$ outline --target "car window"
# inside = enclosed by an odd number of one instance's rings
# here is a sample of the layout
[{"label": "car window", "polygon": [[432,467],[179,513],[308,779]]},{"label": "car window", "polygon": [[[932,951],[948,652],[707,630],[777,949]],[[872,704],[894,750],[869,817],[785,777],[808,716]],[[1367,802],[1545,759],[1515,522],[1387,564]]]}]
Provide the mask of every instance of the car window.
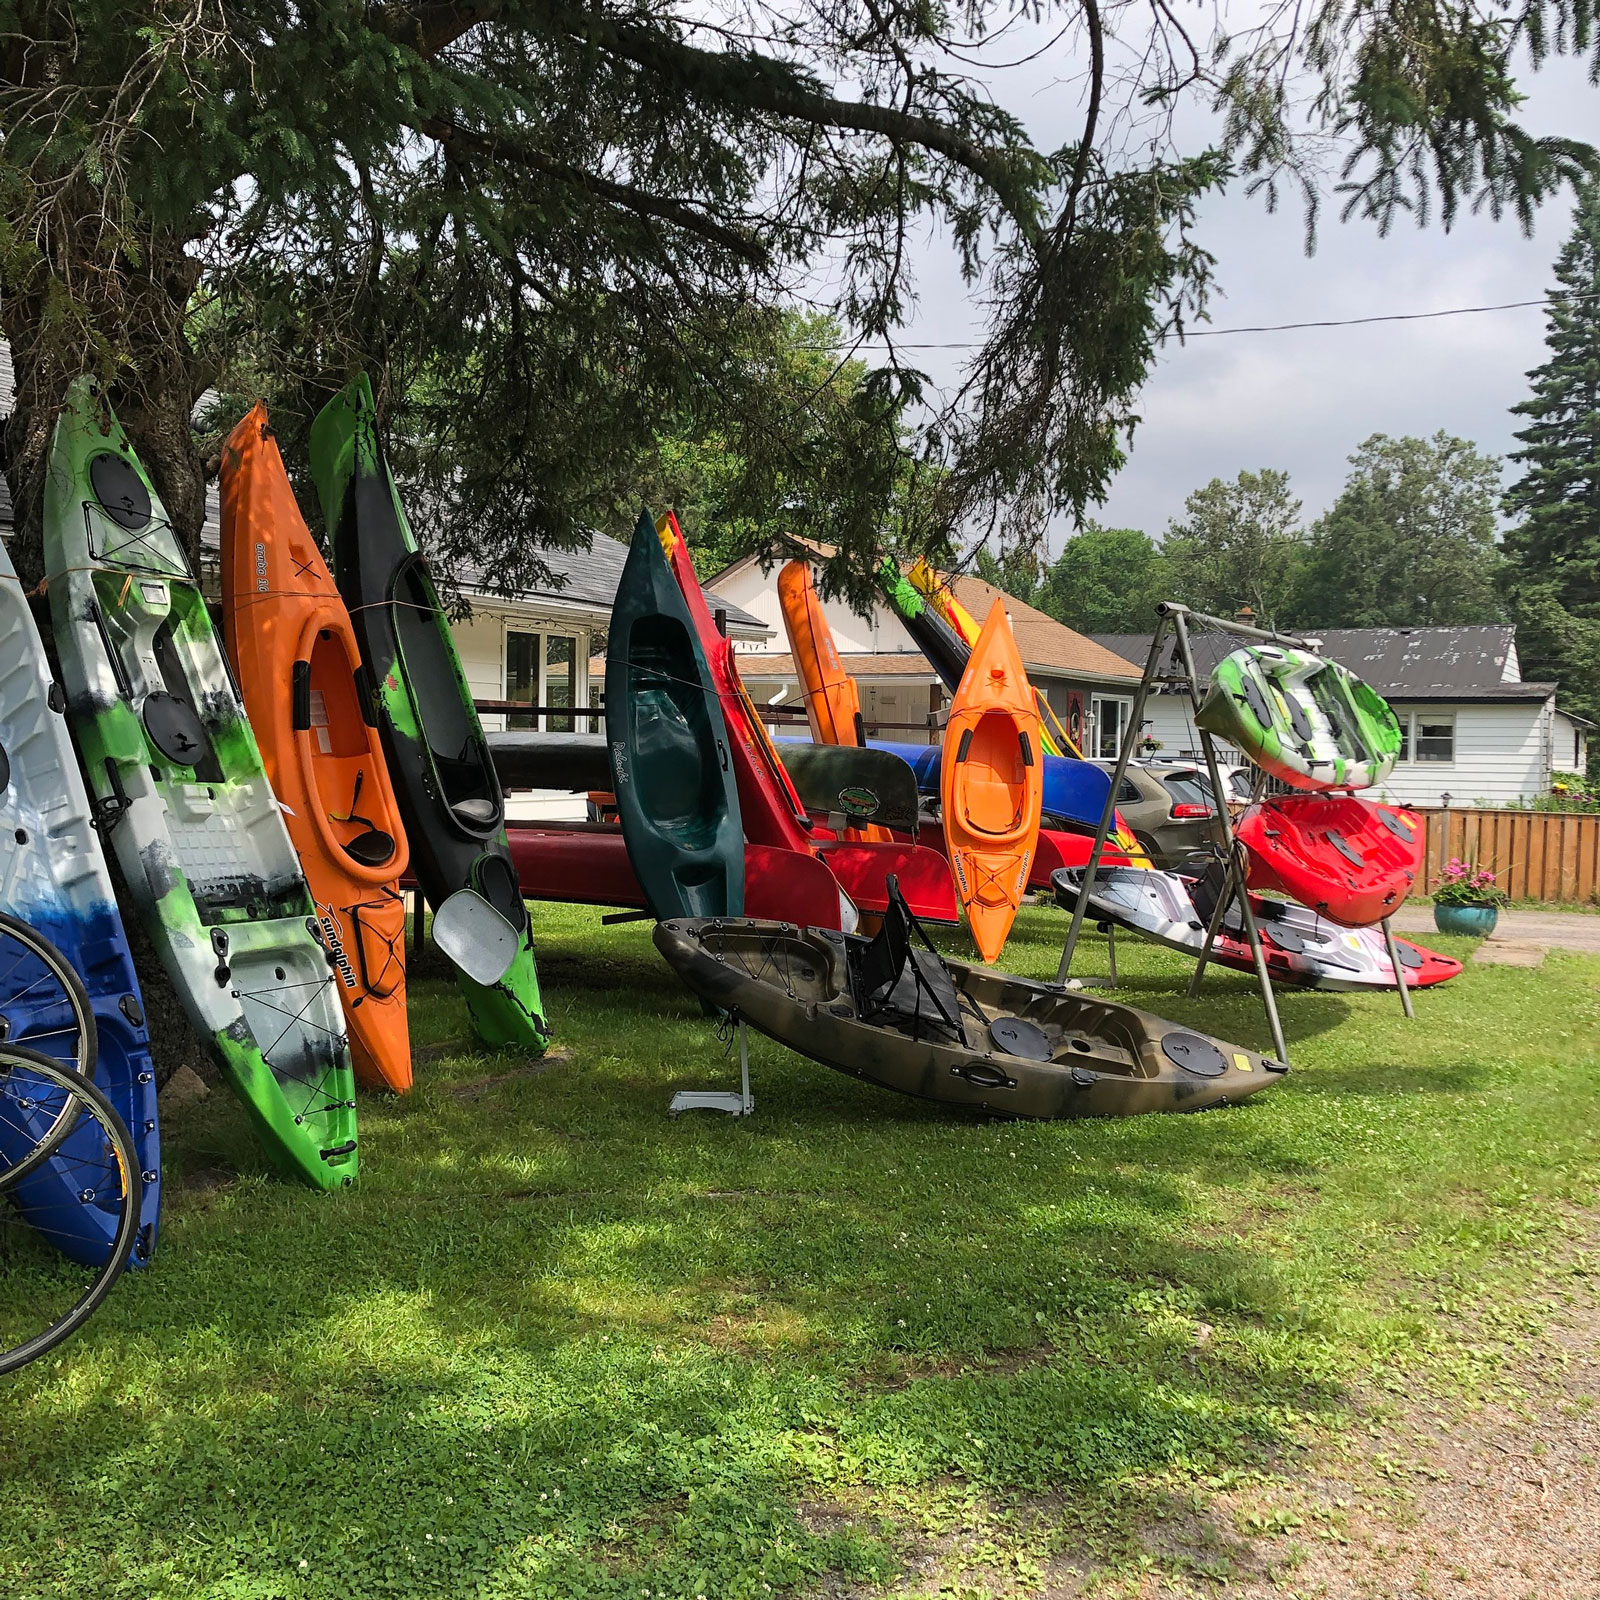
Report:
[{"label": "car window", "polygon": [[1141,802],[1144,797],[1138,786],[1130,779],[1125,776],[1118,790],[1117,805],[1133,804]]},{"label": "car window", "polygon": [[1209,782],[1196,772],[1181,772],[1162,775],[1161,780],[1174,803],[1212,805]]}]

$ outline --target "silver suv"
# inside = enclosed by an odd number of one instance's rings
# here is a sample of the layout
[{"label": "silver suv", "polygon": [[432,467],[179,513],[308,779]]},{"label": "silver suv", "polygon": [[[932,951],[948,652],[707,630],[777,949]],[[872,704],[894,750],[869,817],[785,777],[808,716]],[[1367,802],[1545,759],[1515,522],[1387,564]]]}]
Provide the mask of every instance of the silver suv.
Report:
[{"label": "silver suv", "polygon": [[[1191,762],[1131,761],[1115,800],[1116,807],[1158,868],[1174,869],[1187,865],[1192,858],[1203,857],[1222,840],[1213,791],[1205,771]],[[1105,771],[1114,771],[1115,762],[1096,761]]]}]

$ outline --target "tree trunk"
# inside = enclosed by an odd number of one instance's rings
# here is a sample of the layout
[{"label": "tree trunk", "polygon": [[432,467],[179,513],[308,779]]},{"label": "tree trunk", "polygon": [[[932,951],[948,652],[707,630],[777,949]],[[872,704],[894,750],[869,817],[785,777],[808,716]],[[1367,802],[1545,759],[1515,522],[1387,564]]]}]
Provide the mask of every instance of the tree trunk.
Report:
[{"label": "tree trunk", "polygon": [[[26,588],[43,578],[43,508],[45,473],[53,428],[70,381],[84,373],[98,378],[164,504],[197,575],[205,500],[202,463],[189,420],[202,383],[198,362],[185,330],[189,301],[200,270],[172,235],[157,234],[146,241],[137,267],[120,254],[108,270],[91,250],[55,252],[66,258],[43,264],[23,283],[0,282],[0,331],[10,344],[17,392],[4,435],[4,467],[15,510],[11,557]],[[67,285],[94,284],[94,296],[70,295]]]}]

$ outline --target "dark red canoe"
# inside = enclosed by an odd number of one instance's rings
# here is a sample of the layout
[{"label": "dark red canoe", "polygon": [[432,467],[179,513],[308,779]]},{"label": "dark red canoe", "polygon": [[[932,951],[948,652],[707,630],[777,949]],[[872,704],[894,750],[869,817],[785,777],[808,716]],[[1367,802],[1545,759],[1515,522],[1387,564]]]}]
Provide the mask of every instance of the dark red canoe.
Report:
[{"label": "dark red canoe", "polygon": [[1272,798],[1249,807],[1234,825],[1250,856],[1249,886],[1254,889],[1281,892],[1332,920],[1357,928],[1375,924],[1402,905],[1413,887],[1421,861],[1424,840],[1421,820],[1408,811],[1348,794],[1306,793]]}]

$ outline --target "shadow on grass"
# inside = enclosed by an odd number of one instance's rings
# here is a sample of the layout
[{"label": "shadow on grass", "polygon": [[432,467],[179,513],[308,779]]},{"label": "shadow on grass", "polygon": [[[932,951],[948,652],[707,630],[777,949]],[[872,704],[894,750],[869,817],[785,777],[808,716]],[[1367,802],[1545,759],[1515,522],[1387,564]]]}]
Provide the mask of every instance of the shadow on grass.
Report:
[{"label": "shadow on grass", "polygon": [[[1339,1410],[1346,1399],[1323,1354],[1331,1339],[1282,1256],[1235,1232],[1227,1197],[1239,1181],[1293,1180],[1326,1164],[1315,1120],[1287,1099],[1297,1080],[1230,1111],[1120,1123],[1023,1124],[982,1121],[880,1091],[753,1039],[756,1118],[666,1120],[673,1088],[729,1081],[738,1070],[640,929],[601,930],[576,918],[541,946],[541,974],[567,1062],[524,1075],[515,1056],[470,1050],[431,1061],[409,1100],[362,1097],[363,1185],[346,1196],[317,1196],[258,1176],[241,1113],[221,1094],[171,1120],[175,1160],[210,1169],[226,1151],[247,1173],[237,1184],[175,1193],[159,1262],[124,1286],[59,1364],[27,1374],[6,1393],[0,1592],[29,1593],[50,1579],[95,1595],[230,1594],[738,1595],[816,1586],[828,1571],[870,1584],[893,1565],[874,1531],[849,1519],[820,1532],[801,1513],[819,1499],[897,1498],[953,1476],[1001,1495],[1262,1464],[1284,1445],[1288,1416]],[[422,978],[412,998],[418,1042],[465,1036],[465,1010],[451,985]],[[1319,1067],[1309,1080],[1322,1100],[1396,1092],[1380,1068]],[[1188,1015],[1210,1030],[1259,1002],[1247,980],[1219,979]],[[1297,1040],[1340,1026],[1343,1001],[1307,994],[1283,1013]],[[1160,979],[1133,970],[1128,992],[1153,996]],[[1434,1092],[1459,1092],[1459,1079],[1429,1070]],[[90,1499],[137,1515],[82,1516]],[[1232,1335],[1201,1345],[1203,1325]]]}]

